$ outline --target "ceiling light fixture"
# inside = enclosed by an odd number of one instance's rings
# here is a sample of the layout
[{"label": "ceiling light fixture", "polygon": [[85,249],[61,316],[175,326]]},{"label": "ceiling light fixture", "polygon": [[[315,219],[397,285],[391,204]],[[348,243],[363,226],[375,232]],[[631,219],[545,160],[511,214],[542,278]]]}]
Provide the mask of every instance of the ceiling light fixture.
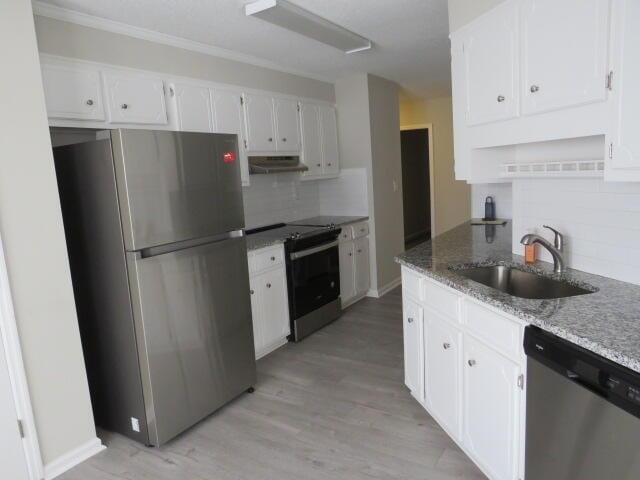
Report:
[{"label": "ceiling light fixture", "polygon": [[308,37],[341,50],[348,54],[371,49],[371,41],[285,0],[258,0],[245,5],[245,15],[253,16]]}]

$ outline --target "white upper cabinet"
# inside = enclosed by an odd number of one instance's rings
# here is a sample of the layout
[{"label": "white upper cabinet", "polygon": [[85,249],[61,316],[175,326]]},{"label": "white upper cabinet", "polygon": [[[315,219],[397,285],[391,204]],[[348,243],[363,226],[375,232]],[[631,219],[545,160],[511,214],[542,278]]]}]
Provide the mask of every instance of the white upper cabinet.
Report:
[{"label": "white upper cabinet", "polygon": [[271,152],[276,150],[273,100],[271,96],[255,94],[245,94],[244,99],[247,139],[247,149],[250,151],[267,152]]},{"label": "white upper cabinet", "polygon": [[306,102],[301,104],[301,110],[300,114],[303,146],[302,153],[302,161],[309,169],[304,176],[314,176],[321,175],[323,171],[322,166],[322,145],[319,106],[315,104]]},{"label": "white upper cabinet", "polygon": [[339,157],[336,113],[335,108],[331,106],[321,105],[319,109],[321,129],[323,163],[323,173],[329,175],[336,175],[339,171]]},{"label": "white upper cabinet", "polygon": [[482,17],[465,31],[462,45],[464,60],[464,71],[466,91],[466,124],[473,125],[512,118],[518,115],[519,106],[518,93],[518,3],[508,2],[493,10],[490,15]]},{"label": "white upper cabinet", "polygon": [[164,85],[162,79],[156,77],[125,72],[109,72],[103,72],[107,98],[108,121],[112,123],[120,123],[162,125],[167,124],[167,119],[164,90]]},{"label": "white upper cabinet", "polygon": [[102,90],[99,71],[95,69],[73,66],[42,64],[43,81],[48,117],[53,118],[81,120],[104,120],[104,112]]},{"label": "white upper cabinet", "polygon": [[481,465],[490,478],[497,480],[511,480],[518,478],[519,436],[520,389],[517,384],[520,367],[470,336],[466,334],[464,348],[464,382],[463,393],[464,436],[463,442],[467,450],[477,463]]},{"label": "white upper cabinet", "polygon": [[205,87],[174,83],[170,87],[176,118],[176,126],[179,131],[202,132],[214,132],[213,118],[209,88]]},{"label": "white upper cabinet", "polygon": [[211,101],[213,113],[214,132],[219,133],[238,134],[238,147],[240,156],[241,168],[241,177],[243,185],[249,185],[249,173],[248,160],[245,146],[244,131],[244,117],[242,107],[242,95],[239,91],[215,88],[211,92]]},{"label": "white upper cabinet", "polygon": [[298,118],[298,104],[297,100],[285,98],[274,98],[273,101],[275,118],[276,132],[276,147],[278,151],[284,151],[299,152],[301,147],[299,123]]},{"label": "white upper cabinet", "polygon": [[612,66],[613,76],[609,119],[610,131],[607,137],[607,157],[605,174],[607,179],[619,181],[640,181],[640,137],[638,127],[640,120],[640,3],[636,0],[614,0],[612,13]]},{"label": "white upper cabinet", "polygon": [[531,114],[599,101],[606,100],[606,77],[608,69],[608,47],[610,0],[523,0],[521,8],[521,41],[522,107],[524,114]]}]

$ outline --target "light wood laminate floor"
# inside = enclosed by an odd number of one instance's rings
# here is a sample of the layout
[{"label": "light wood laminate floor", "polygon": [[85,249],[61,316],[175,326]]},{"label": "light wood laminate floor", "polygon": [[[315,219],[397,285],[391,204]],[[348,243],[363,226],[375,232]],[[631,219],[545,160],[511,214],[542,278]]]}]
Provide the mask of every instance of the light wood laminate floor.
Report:
[{"label": "light wood laminate floor", "polygon": [[108,432],[99,432],[108,449],[58,478],[62,480],[212,480],[413,479],[432,480],[485,478],[436,423],[409,394],[403,382],[401,291],[399,287],[380,299],[367,298],[350,307],[339,320],[298,344],[288,344],[258,362],[258,381],[255,394],[245,394],[162,448],[147,448],[122,436]]}]

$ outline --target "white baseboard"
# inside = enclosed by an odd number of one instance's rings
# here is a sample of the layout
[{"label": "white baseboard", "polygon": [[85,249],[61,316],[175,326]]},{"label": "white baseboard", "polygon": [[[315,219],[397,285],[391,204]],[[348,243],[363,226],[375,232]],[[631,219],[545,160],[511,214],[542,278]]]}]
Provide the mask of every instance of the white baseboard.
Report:
[{"label": "white baseboard", "polygon": [[401,285],[401,276],[399,276],[393,280],[380,288],[376,289],[371,289],[368,291],[366,296],[375,298],[379,298],[383,296],[390,291]]},{"label": "white baseboard", "polygon": [[256,351],[256,360],[257,360],[271,353],[289,342],[286,336],[281,338],[259,350]]},{"label": "white baseboard", "polygon": [[44,467],[44,476],[45,480],[50,480],[55,478],[98,453],[102,451],[106,448],[102,443],[100,439],[96,437],[74,449],[64,454],[51,462],[47,463]]},{"label": "white baseboard", "polygon": [[341,302],[341,309],[343,310],[354,304],[367,296],[368,296],[368,291],[367,293],[358,295],[354,297],[353,297],[347,301],[343,302]]}]

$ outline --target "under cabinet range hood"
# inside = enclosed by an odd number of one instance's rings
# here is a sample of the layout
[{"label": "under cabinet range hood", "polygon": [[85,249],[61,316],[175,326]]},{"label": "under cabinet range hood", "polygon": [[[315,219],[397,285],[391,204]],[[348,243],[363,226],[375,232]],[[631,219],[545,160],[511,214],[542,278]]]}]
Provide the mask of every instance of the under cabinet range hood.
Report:
[{"label": "under cabinet range hood", "polygon": [[298,156],[251,156],[248,158],[249,162],[249,168],[250,174],[271,174],[289,172],[303,172],[308,170],[307,166],[301,163]]}]

